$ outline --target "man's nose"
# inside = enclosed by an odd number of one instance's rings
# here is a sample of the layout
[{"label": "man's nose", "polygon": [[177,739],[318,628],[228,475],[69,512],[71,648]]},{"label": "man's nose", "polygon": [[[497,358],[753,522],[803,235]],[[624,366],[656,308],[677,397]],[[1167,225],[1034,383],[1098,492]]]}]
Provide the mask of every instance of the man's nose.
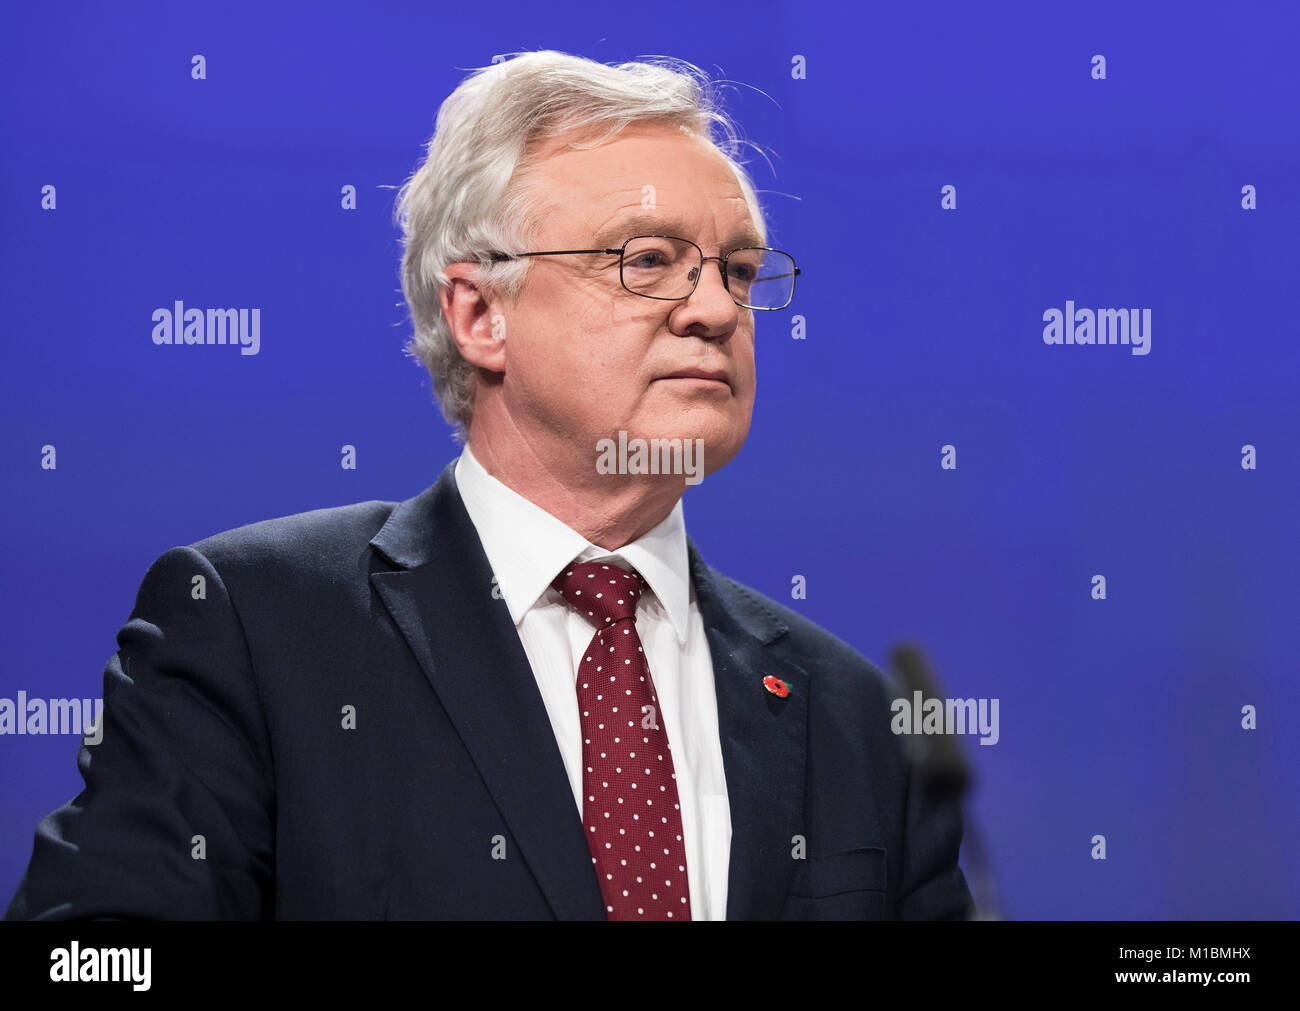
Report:
[{"label": "man's nose", "polygon": [[[718,265],[717,270],[717,275],[725,290],[726,290],[725,270],[725,262],[722,257],[702,257],[700,270],[706,275],[713,275],[713,270],[707,266],[710,261],[716,261]],[[701,281],[705,280],[702,276]]]},{"label": "man's nose", "polygon": [[[737,304],[729,291],[725,277],[725,263],[722,257],[703,257],[700,269],[702,275],[698,277],[695,290],[689,298],[694,299],[700,296],[707,285],[709,290],[703,292],[708,299],[717,299],[721,306],[723,298],[733,309]],[[710,266],[710,261],[716,261],[716,269]]]},{"label": "man's nose", "polygon": [[[696,289],[678,306],[673,327],[686,335],[696,336],[709,341],[726,340],[735,330],[739,321],[739,307],[726,287],[722,272],[723,262],[721,257],[705,257],[700,268],[704,275],[697,277]],[[717,269],[710,265],[710,261],[716,261]]]}]

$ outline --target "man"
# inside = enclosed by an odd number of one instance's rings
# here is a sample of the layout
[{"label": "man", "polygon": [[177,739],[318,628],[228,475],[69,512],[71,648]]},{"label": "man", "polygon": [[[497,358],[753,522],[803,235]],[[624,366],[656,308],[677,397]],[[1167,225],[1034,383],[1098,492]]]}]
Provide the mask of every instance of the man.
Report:
[{"label": "man", "polygon": [[542,51],[475,73],[444,103],[426,162],[403,189],[404,286],[417,331],[413,347],[429,369],[444,412],[468,442],[429,490],[403,503],[369,502],[263,522],[167,552],[150,568],[106,672],[103,742],[79,752],[86,791],[44,820],[9,917],[738,919],[957,918],[972,912],[957,860],[961,820],[915,785],[900,741],[888,732],[892,689],[878,669],[812,622],[711,570],[686,536],[680,499],[685,488],[733,459],[748,433],[755,392],[755,317],[793,298],[794,259],[767,247],[765,225],[747,176],[709,137],[711,123],[729,125],[692,69],[663,61],[612,67]]}]

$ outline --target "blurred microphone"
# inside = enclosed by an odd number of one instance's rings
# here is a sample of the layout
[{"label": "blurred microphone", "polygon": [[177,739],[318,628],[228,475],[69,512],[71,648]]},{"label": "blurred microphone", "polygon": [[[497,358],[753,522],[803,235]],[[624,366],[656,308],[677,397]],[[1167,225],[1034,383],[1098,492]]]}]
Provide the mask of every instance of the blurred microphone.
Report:
[{"label": "blurred microphone", "polygon": [[[932,796],[942,800],[960,800],[969,788],[973,778],[964,754],[954,734],[909,734],[909,741],[920,778]],[[890,657],[892,666],[906,699],[913,700],[916,692],[920,692],[923,700],[933,698],[943,700],[936,681],[919,647],[904,642],[894,647]]]},{"label": "blurred microphone", "polygon": [[[947,733],[908,734],[908,744],[914,765],[914,774],[925,791],[936,800],[962,803],[974,781],[973,773],[956,735]],[[964,839],[970,873],[969,882],[976,907],[976,920],[1001,919],[994,883],[974,817],[963,802]],[[937,699],[941,706],[945,703],[937,680],[920,647],[910,643],[899,643],[890,651],[890,665],[904,697],[911,704],[919,691],[922,700]]]}]

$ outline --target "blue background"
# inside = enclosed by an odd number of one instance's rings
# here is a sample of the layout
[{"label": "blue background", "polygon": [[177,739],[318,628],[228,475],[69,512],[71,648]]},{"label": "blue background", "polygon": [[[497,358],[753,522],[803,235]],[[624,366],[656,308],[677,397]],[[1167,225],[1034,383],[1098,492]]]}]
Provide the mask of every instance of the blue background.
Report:
[{"label": "blue background", "polygon": [[[553,48],[609,63],[666,53],[734,81],[726,106],[771,159],[749,158],[769,215],[771,244],[793,251],[803,272],[791,313],[806,317],[807,340],[792,340],[784,312],[758,321],[759,394],[749,443],[733,463],[685,495],[688,529],[711,564],[806,613],[880,664],[903,638],[923,644],[949,696],[1000,698],[1000,743],[966,747],[979,777],[969,813],[984,834],[1009,918],[1294,918],[1300,910],[1300,784],[1296,516],[1300,487],[1296,289],[1300,114],[1296,5],[988,4],[564,4],[255,4],[202,2],[7,6],[0,38],[0,281],[3,285],[2,578],[0,698],[101,696],[103,668],[146,568],[165,550],[256,519],[369,499],[401,500],[427,487],[459,449],[432,403],[426,373],[400,351],[409,333],[399,281],[394,189],[419,163],[439,104],[471,69],[515,50]],[[0,736],[0,902],[7,902],[28,860],[35,822],[81,790],[74,737]],[[178,298],[190,306],[261,306],[261,352],[153,346],[151,313]],[[1127,347],[1045,346],[1042,312],[1076,305],[1152,309],[1151,354],[1135,357]],[[358,447],[358,470],[339,468],[342,444]],[[40,469],[42,445],[57,446],[58,470]],[[794,574],[808,577],[807,600],[789,599]],[[190,79],[192,54],[207,57],[207,80]],[[957,446],[957,470],[940,469],[942,445]],[[1092,835],[1107,836],[1107,860],[1090,859]],[[1092,574],[1106,575],[1108,599],[1091,599]],[[1258,707],[1258,730],[1239,727],[1245,704]],[[1245,443],[1258,447],[1258,470],[1239,465]],[[357,186],[358,209],[339,208],[345,184]],[[45,184],[57,186],[57,211],[40,209]],[[1258,188],[1258,210],[1240,207],[1244,184]],[[957,187],[957,210],[939,208],[945,184]],[[807,80],[791,79],[794,55],[807,58]],[[1096,53],[1107,57],[1107,79],[1090,77]]]}]

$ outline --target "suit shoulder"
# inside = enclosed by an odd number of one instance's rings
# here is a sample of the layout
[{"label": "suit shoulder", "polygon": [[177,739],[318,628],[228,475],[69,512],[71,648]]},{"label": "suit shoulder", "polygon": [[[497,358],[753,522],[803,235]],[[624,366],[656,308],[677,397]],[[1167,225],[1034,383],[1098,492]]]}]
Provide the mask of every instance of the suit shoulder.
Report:
[{"label": "suit shoulder", "polygon": [[259,521],[223,531],[188,545],[205,557],[218,569],[230,565],[292,563],[330,567],[343,560],[353,562],[364,553],[370,540],[382,527],[398,503],[387,501],[371,500],[341,506],[318,509]]}]

